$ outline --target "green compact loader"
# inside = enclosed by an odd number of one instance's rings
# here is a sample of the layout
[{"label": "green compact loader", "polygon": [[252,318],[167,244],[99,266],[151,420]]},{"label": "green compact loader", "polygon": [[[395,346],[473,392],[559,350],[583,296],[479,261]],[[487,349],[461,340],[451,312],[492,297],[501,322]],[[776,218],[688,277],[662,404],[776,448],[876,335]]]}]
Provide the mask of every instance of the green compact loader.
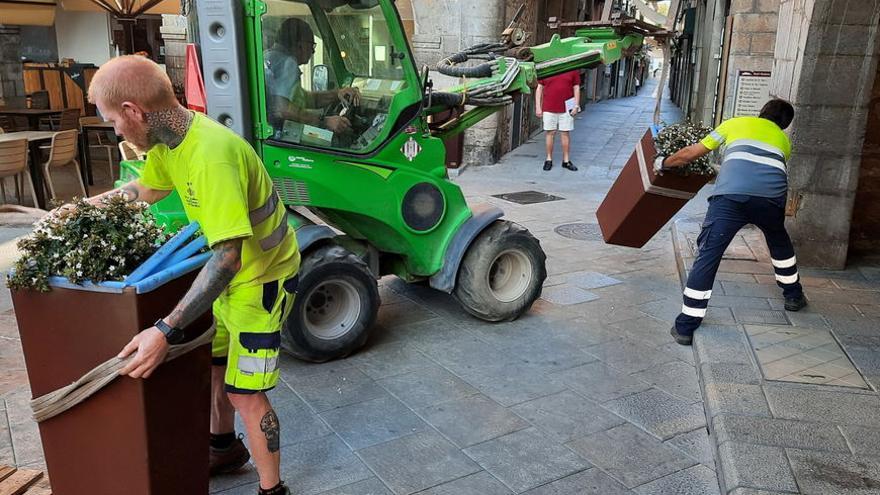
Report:
[{"label": "green compact loader", "polygon": [[[393,0],[196,0],[188,13],[191,24],[197,27],[209,115],[249,140],[262,158],[297,236],[302,256],[299,288],[294,307],[281,335],[284,348],[301,359],[318,362],[346,356],[365,344],[380,303],[376,279],[390,274],[452,294],[466,311],[485,321],[510,321],[522,315],[540,295],[546,275],[545,256],[537,239],[526,228],[502,218],[504,213],[494,205],[468,205],[459,187],[447,178],[444,142],[510,103],[517,92],[530,92],[539,78],[613,62],[642,46],[642,36],[607,28],[581,30],[572,38],[553,37],[546,45],[524,47],[525,36],[514,18],[497,43],[481,44],[443,60],[435,70],[463,81],[459,86],[435,92],[427,68],[418,69]],[[159,220],[171,228],[186,223],[179,197],[174,193],[152,208]],[[144,163],[131,160],[122,164],[121,181],[138,178]]]}]

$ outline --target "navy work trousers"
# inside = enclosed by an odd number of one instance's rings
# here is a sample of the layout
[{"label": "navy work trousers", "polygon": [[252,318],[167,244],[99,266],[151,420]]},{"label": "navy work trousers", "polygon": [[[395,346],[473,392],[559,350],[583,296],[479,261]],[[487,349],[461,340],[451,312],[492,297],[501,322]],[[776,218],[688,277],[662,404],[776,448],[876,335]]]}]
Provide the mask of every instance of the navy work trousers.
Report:
[{"label": "navy work trousers", "polygon": [[691,335],[705,317],[715,278],[724,252],[739,230],[747,224],[753,224],[763,232],[769,249],[777,283],[782,289],[785,298],[798,298],[804,293],[797,272],[795,253],[789,236],[784,225],[785,198],[768,198],[744,195],[721,195],[710,198],[708,211],[697,240],[697,254],[684,291],[682,311],[674,323],[679,334]]}]

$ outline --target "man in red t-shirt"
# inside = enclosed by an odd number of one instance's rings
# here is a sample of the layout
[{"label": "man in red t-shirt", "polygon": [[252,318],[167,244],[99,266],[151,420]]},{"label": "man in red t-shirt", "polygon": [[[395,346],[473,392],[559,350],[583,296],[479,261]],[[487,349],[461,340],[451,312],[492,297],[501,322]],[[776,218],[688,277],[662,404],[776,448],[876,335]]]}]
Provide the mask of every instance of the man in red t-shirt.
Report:
[{"label": "man in red t-shirt", "polygon": [[542,169],[546,171],[552,168],[552,155],[556,131],[560,131],[563,153],[563,167],[572,171],[577,171],[577,167],[570,162],[570,139],[569,132],[573,129],[574,123],[573,117],[582,110],[579,105],[580,95],[580,75],[578,71],[571,71],[540,80],[536,93],[536,116],[543,119],[543,128],[546,133],[546,160]]}]

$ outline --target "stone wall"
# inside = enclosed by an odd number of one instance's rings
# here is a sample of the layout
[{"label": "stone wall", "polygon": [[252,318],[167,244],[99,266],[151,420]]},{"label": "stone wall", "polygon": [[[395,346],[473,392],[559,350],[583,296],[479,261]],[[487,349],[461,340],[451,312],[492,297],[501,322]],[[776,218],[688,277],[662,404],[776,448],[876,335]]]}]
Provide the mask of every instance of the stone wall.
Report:
[{"label": "stone wall", "polygon": [[770,95],[787,99],[795,105],[796,115],[790,132],[793,146],[793,154],[789,164],[790,208],[794,213],[788,224],[801,264],[830,268],[842,268],[846,262],[855,194],[858,182],[869,102],[877,68],[880,13],[880,0],[782,0],[779,9],[779,22]]},{"label": "stone wall", "polygon": [[[433,68],[440,59],[476,44],[497,41],[504,27],[504,0],[451,0],[440,2],[429,0],[413,0],[414,32],[412,38],[412,47],[418,68],[427,65]],[[463,165],[493,165],[499,157],[499,148],[497,136],[499,122],[498,113],[465,132],[463,161]],[[431,72],[436,91],[457,83],[454,79],[446,78],[435,72]]]},{"label": "stone wall", "polygon": [[880,252],[880,76],[880,65],[878,65],[870,102],[868,106],[869,110],[865,132],[865,136],[857,189],[854,205],[850,238],[850,253],[861,254],[875,254]]},{"label": "stone wall", "polygon": [[19,27],[0,25],[0,99],[6,100],[15,97],[20,97],[25,95],[21,58],[21,39]]},{"label": "stone wall", "polygon": [[726,91],[723,118],[727,119],[733,116],[737,77],[738,71],[771,71],[774,63],[774,52],[779,14],[780,0],[732,0],[729,13],[733,20],[728,67],[726,77]]}]

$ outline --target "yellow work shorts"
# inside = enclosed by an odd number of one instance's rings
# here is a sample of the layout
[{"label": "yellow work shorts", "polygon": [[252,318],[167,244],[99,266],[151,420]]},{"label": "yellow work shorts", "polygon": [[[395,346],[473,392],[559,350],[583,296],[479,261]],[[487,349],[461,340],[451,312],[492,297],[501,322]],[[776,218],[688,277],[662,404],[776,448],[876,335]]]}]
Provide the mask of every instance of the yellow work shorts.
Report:
[{"label": "yellow work shorts", "polygon": [[225,290],[214,302],[213,307],[216,329],[212,347],[213,364],[219,366],[226,365],[225,386],[227,392],[249,394],[271,390],[277,383],[279,375],[279,355],[281,343],[281,328],[293,305],[298,278],[294,276],[286,281],[278,280],[260,285],[243,287]]}]

